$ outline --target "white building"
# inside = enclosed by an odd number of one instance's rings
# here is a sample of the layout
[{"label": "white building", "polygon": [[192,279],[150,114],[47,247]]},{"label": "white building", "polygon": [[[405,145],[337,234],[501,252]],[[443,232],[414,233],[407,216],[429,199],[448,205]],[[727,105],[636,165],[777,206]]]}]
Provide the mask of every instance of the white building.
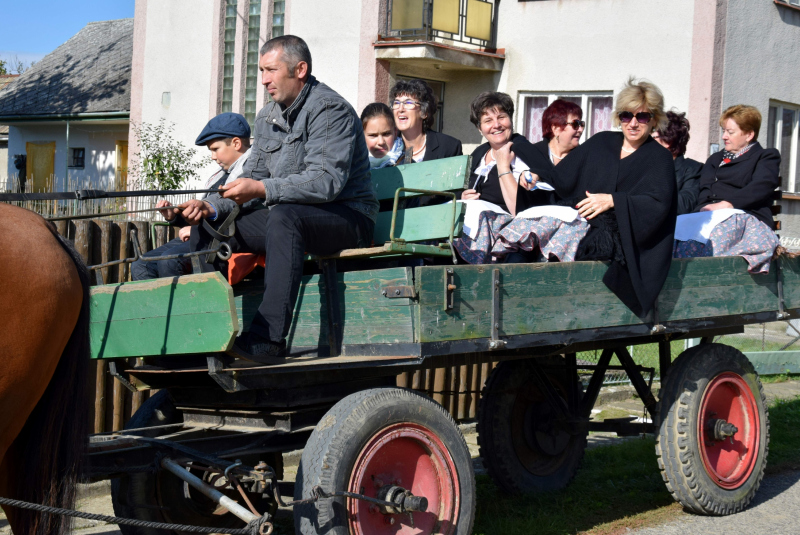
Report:
[{"label": "white building", "polygon": [[[23,177],[30,191],[61,191],[67,188],[88,187],[112,190],[125,180],[127,166],[133,19],[90,23],[74,36],[24,73],[0,94],[0,124],[8,125],[8,158],[0,177],[10,182],[19,175],[14,163],[15,156],[26,156],[26,171]],[[0,187],[13,187],[1,183]]]},{"label": "white building", "polygon": [[[258,49],[269,37],[291,33],[306,39],[312,52],[314,75],[342,94],[358,111],[372,101],[387,101],[390,87],[401,76],[427,79],[441,98],[441,130],[462,140],[467,151],[482,141],[469,119],[468,104],[480,91],[497,90],[510,94],[517,104],[516,129],[533,139],[540,135],[538,121],[543,107],[560,95],[581,103],[588,125],[585,136],[611,127],[610,113],[615,95],[630,75],[649,79],[662,89],[668,107],[686,111],[693,128],[687,156],[703,161],[720,143],[719,114],[727,107],[741,102],[758,106],[765,120],[758,140],[764,145],[778,148],[783,156],[783,189],[800,192],[798,125],[800,118],[800,8],[798,0],[613,0],[341,0],[333,3],[320,0],[136,0],[131,109],[131,120],[154,122],[163,117],[176,124],[176,134],[183,142],[191,142],[209,118],[225,110],[244,113],[251,121],[267,98],[257,76]],[[800,226],[784,215],[784,235],[800,237]],[[800,195],[787,195],[784,212],[800,213],[793,205]]]}]

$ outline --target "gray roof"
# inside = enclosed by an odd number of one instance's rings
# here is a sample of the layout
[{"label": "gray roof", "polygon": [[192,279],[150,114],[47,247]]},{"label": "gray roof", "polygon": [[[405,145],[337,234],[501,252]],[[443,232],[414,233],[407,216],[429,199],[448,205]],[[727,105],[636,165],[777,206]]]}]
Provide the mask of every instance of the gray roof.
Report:
[{"label": "gray roof", "polygon": [[130,112],[131,67],[133,43],[133,19],[116,20],[90,23],[69,40],[26,71],[0,93],[0,118],[5,116],[26,115],[36,116],[106,112]]}]

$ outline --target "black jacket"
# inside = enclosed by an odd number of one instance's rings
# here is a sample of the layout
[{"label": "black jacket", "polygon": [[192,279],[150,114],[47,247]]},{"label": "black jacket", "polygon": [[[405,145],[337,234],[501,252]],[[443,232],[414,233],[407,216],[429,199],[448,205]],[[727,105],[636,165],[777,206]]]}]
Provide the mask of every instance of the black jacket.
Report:
[{"label": "black jacket", "polygon": [[779,177],[781,157],[777,149],[764,149],[758,142],[749,151],[720,167],[723,157],[723,151],[716,153],[709,157],[702,170],[700,181],[700,190],[698,204],[695,211],[699,210],[702,206],[722,201],[726,201],[732,204],[734,208],[745,210],[758,218],[770,227],[774,229],[774,222],[770,208],[773,203],[773,191],[781,185]]},{"label": "black jacket", "polygon": [[674,161],[677,188],[678,190],[678,215],[681,215],[693,212],[698,200],[701,171],[703,167],[702,163],[695,160],[678,156]]},{"label": "black jacket", "polygon": [[635,172],[629,177],[620,177],[620,158],[623,136],[621,132],[601,132],[593,136],[571,152],[552,172],[545,169],[539,171],[541,178],[552,184],[562,198],[585,197],[585,192],[611,194],[625,262],[612,261],[603,281],[635,314],[644,319],[652,309],[667,276],[671,264],[677,208],[677,194],[673,160],[669,151],[650,138],[634,153],[625,159]]},{"label": "black jacket", "polygon": [[[550,160],[546,141],[535,144],[531,144],[525,137],[519,134],[513,134],[511,139],[512,143],[512,150],[530,169],[554,168]],[[517,213],[531,207],[552,204],[556,204],[558,198],[553,191],[538,190],[530,191],[519,185],[517,192],[517,197],[515,211]],[[488,142],[476,147],[471,156],[471,175],[469,181],[469,188],[474,189],[478,177],[474,171],[483,163],[483,159],[491,147]],[[496,165],[488,174],[487,181],[495,185],[499,182]],[[499,205],[507,209],[504,202],[482,197],[482,199]],[[544,148],[540,147],[544,142]],[[499,190],[499,184],[495,189]]]},{"label": "black jacket", "polygon": [[461,141],[453,137],[436,131],[428,130],[426,134],[426,147],[425,154],[422,161],[428,161],[446,158],[455,156],[459,156],[463,154]]}]

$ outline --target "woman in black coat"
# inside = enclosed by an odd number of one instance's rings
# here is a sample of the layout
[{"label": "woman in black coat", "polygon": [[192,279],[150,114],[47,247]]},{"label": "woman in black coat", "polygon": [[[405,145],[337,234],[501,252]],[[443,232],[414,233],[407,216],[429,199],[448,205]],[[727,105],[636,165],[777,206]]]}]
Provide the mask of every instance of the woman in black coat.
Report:
[{"label": "woman in black coat", "polygon": [[576,260],[611,260],[603,281],[632,311],[645,321],[652,321],[650,314],[668,273],[671,261],[677,205],[673,160],[669,152],[650,136],[653,129],[664,121],[663,96],[656,86],[647,82],[634,83],[631,79],[617,97],[615,122],[622,125],[622,132],[603,132],[596,134],[569,154],[554,172],[545,171],[539,178],[552,183],[561,197],[586,196],[575,206],[592,227],[580,244]]},{"label": "woman in black coat", "polygon": [[700,176],[703,164],[695,160],[683,157],[690,137],[689,133],[690,125],[684,113],[666,112],[667,124],[662,128],[652,133],[653,138],[670,151],[673,157],[678,195],[678,216],[693,212],[698,200]]},{"label": "woman in black coat", "polygon": [[765,149],[756,141],[761,123],[761,114],[755,107],[743,105],[735,105],[724,111],[720,119],[720,126],[724,128],[723,138],[725,149],[709,157],[701,172],[699,202],[697,211],[707,211],[728,208],[741,209],[753,215],[774,230],[775,226],[770,207],[773,203],[774,190],[780,186],[779,172],[781,159],[780,153],[775,149]]}]

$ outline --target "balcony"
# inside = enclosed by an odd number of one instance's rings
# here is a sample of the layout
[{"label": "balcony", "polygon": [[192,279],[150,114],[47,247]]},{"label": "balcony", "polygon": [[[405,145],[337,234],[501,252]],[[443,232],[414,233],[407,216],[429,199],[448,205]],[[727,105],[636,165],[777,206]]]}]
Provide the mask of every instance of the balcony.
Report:
[{"label": "balcony", "polygon": [[496,50],[497,18],[497,0],[388,0],[385,26],[375,45],[377,58],[401,63],[430,64],[436,69],[459,70],[481,70],[498,71],[502,69],[503,51]]}]

